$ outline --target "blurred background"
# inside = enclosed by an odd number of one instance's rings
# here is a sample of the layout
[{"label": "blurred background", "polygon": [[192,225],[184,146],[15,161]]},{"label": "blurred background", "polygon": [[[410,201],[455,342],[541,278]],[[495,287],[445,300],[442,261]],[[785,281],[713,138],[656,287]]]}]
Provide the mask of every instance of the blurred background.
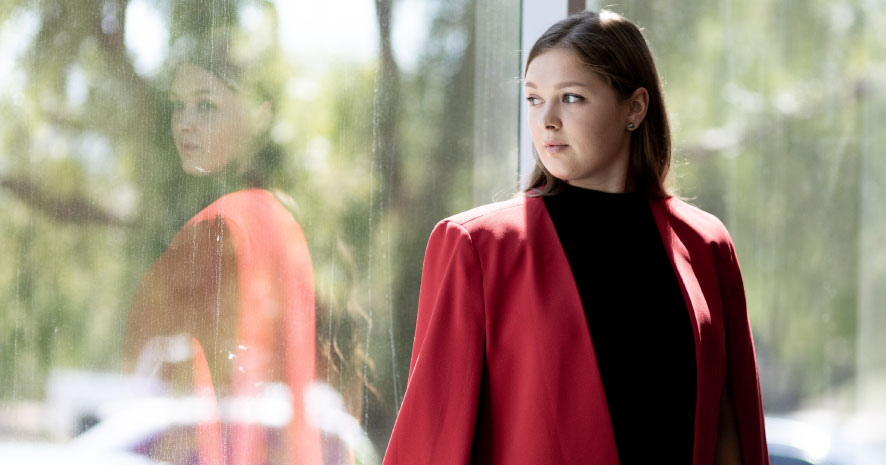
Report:
[{"label": "blurred background", "polygon": [[[25,464],[41,445],[58,446],[113,419],[113,405],[132,396],[132,379],[121,371],[126,322],[135,288],[185,223],[221,193],[220,181],[183,172],[171,133],[170,62],[179,38],[221,30],[249,64],[250,82],[275,107],[268,133],[281,155],[261,173],[303,229],[314,264],[319,378],[361,439],[357,462],[373,463],[384,451],[407,381],[424,246],[435,222],[458,211],[512,196],[519,188],[521,152],[521,46],[533,20],[524,13],[547,4],[538,0],[351,0],[343,2],[301,2],[250,0],[0,0],[0,442],[37,447],[0,450]],[[885,463],[886,439],[886,153],[886,6],[882,0],[755,0],[741,1],[660,0],[564,3],[562,12],[605,6],[643,27],[662,76],[676,144],[669,186],[673,192],[721,218],[731,232],[743,270],[765,404],[773,446],[810,463]]]}]

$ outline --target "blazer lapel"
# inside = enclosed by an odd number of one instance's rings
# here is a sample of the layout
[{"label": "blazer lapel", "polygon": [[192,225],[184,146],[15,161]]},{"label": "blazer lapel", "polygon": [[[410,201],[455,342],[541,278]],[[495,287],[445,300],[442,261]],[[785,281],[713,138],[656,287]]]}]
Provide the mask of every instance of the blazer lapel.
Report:
[{"label": "blazer lapel", "polygon": [[[580,297],[570,266],[551,219],[541,198],[527,198],[526,203],[527,240],[530,264],[536,271],[533,275],[537,281],[530,284],[533,293],[542,296],[542,300],[549,302],[551,307],[545,311],[534,312],[533,332],[542,332],[539,336],[548,341],[545,357],[558,352],[558,365],[566,368],[550,370],[551,375],[546,381],[546,389],[550,395],[561,398],[554,403],[561,404],[566,414],[554,420],[561,445],[562,463],[586,463],[587,457],[594,457],[594,463],[613,465],[618,463],[617,452],[606,398],[599,372],[598,364]],[[580,444],[586,449],[577,448],[575,444]],[[569,421],[562,421],[565,416]]]},{"label": "blazer lapel", "polygon": [[704,419],[712,413],[707,410],[702,394],[707,384],[705,376],[709,374],[705,367],[705,359],[702,349],[701,327],[710,323],[710,312],[697,275],[693,267],[692,258],[687,245],[676,232],[672,221],[675,216],[671,209],[670,199],[662,199],[650,198],[650,206],[665,249],[672,265],[684,299],[691,321],[696,352],[696,368],[697,372],[695,433],[694,438],[694,462],[698,462],[699,454],[699,445],[701,441],[701,434],[705,423]]}]

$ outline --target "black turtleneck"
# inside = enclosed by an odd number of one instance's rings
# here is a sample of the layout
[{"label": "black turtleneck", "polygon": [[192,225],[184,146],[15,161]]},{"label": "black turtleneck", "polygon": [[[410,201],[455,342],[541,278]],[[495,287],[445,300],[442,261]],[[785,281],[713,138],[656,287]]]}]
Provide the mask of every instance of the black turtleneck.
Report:
[{"label": "black turtleneck", "polygon": [[608,404],[621,465],[657,463],[691,463],[693,454],[696,389],[695,345],[688,311],[672,266],[665,250],[646,196],[639,193],[608,193],[568,186],[562,193],[543,198],[573,273],[585,312]]}]

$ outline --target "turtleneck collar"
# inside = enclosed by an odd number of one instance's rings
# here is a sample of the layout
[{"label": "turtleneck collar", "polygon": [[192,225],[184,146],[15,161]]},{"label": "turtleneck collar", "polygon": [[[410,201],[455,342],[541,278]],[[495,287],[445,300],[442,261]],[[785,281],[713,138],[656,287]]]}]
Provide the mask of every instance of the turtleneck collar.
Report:
[{"label": "turtleneck collar", "polygon": [[638,191],[631,192],[613,193],[597,190],[579,187],[572,185],[566,184],[561,192],[549,198],[557,203],[574,204],[577,206],[600,206],[625,207],[644,202],[646,197]]}]

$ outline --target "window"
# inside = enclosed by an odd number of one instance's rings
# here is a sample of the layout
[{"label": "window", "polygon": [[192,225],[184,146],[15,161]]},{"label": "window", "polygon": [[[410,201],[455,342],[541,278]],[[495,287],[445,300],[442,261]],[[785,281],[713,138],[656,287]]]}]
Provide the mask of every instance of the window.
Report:
[{"label": "window", "polygon": [[[511,196],[534,163],[526,130],[521,130],[521,54],[548,25],[580,7],[598,8],[602,2],[487,0],[362,0],[349,3],[347,15],[332,3],[246,0],[111,0],[88,2],[35,2],[11,0],[0,16],[0,160],[0,458],[74,453],[53,443],[81,442],[106,455],[84,461],[118,463],[126,456],[185,462],[201,454],[244,454],[250,448],[273,464],[299,453],[329,463],[379,463],[406,387],[424,247],[435,222],[456,212]],[[874,1],[624,2],[612,7],[643,27],[663,78],[674,138],[671,190],[722,219],[733,236],[745,283],[767,413],[804,421],[829,430],[835,460],[843,447],[883,459],[886,359],[881,341],[886,334],[886,270],[883,132],[886,105],[885,10]]]},{"label": "window", "polygon": [[298,453],[306,461],[377,463],[386,445],[407,380],[422,259],[428,234],[437,220],[474,205],[506,197],[517,190],[519,2],[357,1],[345,15],[334,6],[255,1],[178,2],[135,0],[85,4],[13,2],[0,16],[3,115],[0,157],[1,246],[4,251],[0,290],[7,303],[0,314],[2,442],[76,442],[107,453],[108,463],[126,453],[177,463],[218,454],[241,457],[246,449],[277,464]]}]

